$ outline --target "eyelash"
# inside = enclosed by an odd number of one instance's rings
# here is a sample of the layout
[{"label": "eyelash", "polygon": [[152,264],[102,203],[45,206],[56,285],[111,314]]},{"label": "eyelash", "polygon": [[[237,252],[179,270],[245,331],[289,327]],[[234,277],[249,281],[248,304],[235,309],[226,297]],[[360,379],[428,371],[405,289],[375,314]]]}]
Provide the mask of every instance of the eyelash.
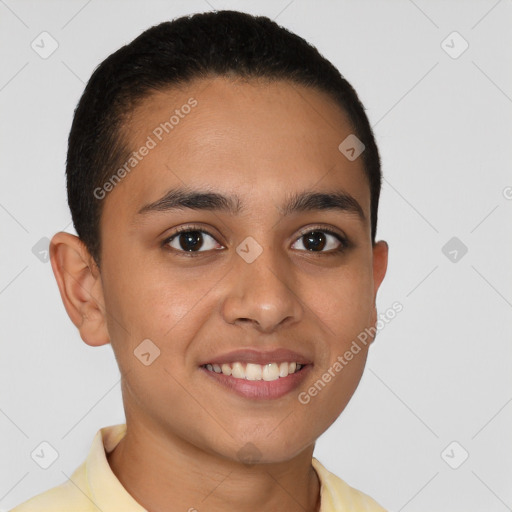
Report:
[{"label": "eyelash", "polygon": [[[302,250],[299,252],[306,252],[315,255],[332,256],[341,254],[351,246],[350,242],[347,238],[336,232],[327,228],[316,226],[318,227],[309,228],[301,232],[299,236],[295,239],[294,243],[304,236],[313,232],[319,232],[334,236],[339,241],[341,245],[336,249],[328,251],[306,251]],[[168,245],[172,241],[181,234],[192,232],[199,232],[207,235],[217,241],[214,235],[213,235],[202,227],[190,225],[188,226],[178,228],[173,234],[163,240],[161,246],[165,249],[175,252],[181,256],[188,257],[196,257],[211,251],[185,251],[173,248]]]}]

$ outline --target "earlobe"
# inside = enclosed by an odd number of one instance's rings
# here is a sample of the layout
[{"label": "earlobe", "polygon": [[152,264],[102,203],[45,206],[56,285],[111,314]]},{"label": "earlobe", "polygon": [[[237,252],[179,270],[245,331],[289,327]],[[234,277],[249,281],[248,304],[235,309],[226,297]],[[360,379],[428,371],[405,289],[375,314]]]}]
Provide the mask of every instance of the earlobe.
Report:
[{"label": "earlobe", "polygon": [[52,268],[56,279],[64,306],[71,320],[79,330],[82,340],[90,346],[99,346],[110,342],[107,327],[102,285],[99,269],[84,244],[77,236],[63,232],[58,232],[52,239],[50,245],[50,256]]}]

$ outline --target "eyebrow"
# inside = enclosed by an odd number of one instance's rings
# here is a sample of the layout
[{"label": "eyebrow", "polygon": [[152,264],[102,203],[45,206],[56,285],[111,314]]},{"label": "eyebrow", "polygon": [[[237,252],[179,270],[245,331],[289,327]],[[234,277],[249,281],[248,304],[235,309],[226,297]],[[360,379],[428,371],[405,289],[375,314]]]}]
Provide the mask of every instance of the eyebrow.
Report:
[{"label": "eyebrow", "polygon": [[[146,214],[152,212],[167,212],[175,210],[187,209],[226,212],[232,215],[238,215],[245,210],[239,197],[235,195],[229,196],[209,191],[192,190],[184,187],[179,187],[170,190],[159,199],[142,207],[137,214]],[[334,210],[357,216],[362,222],[366,220],[363,209],[354,197],[347,193],[339,191],[331,192],[322,192],[304,191],[289,195],[282,207],[278,208],[281,215],[286,216],[296,213],[308,211]]]}]

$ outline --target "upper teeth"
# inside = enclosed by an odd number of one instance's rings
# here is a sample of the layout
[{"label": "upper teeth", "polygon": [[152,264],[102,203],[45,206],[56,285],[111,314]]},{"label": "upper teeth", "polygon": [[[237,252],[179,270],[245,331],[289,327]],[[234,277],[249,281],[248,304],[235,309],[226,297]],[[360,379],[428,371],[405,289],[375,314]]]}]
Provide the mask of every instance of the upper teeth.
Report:
[{"label": "upper teeth", "polygon": [[295,362],[269,363],[264,365],[249,363],[244,367],[241,362],[236,362],[231,364],[225,363],[221,365],[215,364],[207,364],[206,368],[211,371],[224,374],[235,378],[251,380],[257,380],[272,381],[289,375],[301,369],[303,365]]}]

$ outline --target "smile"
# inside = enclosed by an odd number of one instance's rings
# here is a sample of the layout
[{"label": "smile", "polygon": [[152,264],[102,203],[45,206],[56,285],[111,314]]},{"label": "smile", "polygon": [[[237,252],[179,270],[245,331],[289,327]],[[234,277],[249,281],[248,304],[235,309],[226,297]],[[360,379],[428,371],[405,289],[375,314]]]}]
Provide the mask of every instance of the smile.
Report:
[{"label": "smile", "polygon": [[280,363],[274,362],[262,365],[253,363],[233,362],[235,363],[209,364],[203,365],[208,371],[229,376],[236,379],[243,379],[251,381],[273,381],[284,378],[301,370],[304,365],[296,362],[282,362]]}]

